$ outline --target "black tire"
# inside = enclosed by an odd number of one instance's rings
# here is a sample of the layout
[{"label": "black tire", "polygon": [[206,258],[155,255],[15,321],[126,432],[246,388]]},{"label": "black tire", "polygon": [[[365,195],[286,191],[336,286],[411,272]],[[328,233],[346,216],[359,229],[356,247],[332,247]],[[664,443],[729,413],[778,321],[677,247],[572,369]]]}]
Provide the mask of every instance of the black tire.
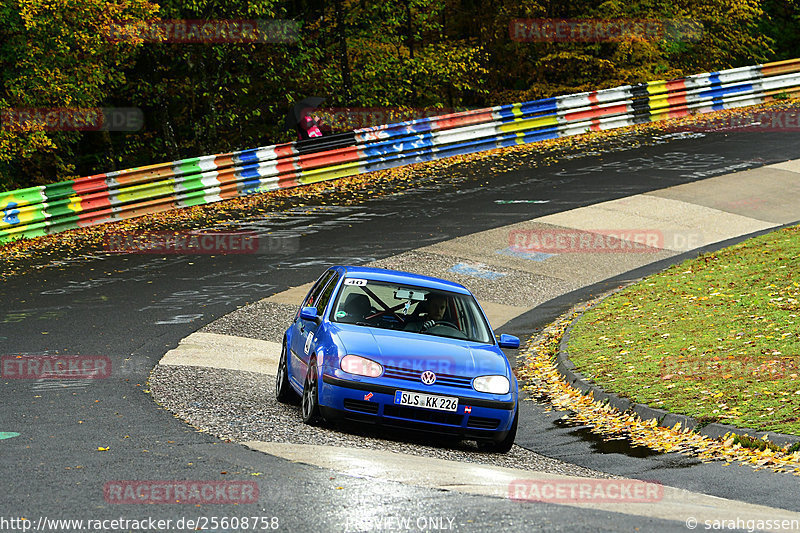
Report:
[{"label": "black tire", "polygon": [[506,453],[510,451],[514,443],[517,432],[518,423],[519,407],[517,403],[516,412],[511,427],[505,437],[499,441],[478,441],[478,448],[482,451],[494,453]]},{"label": "black tire", "polygon": [[318,380],[316,362],[313,360],[309,366],[307,375],[304,384],[301,406],[302,418],[304,423],[310,425],[317,425],[322,421],[319,407],[318,396]]},{"label": "black tire", "polygon": [[288,351],[286,345],[286,341],[284,340],[281,357],[279,363],[276,378],[276,398],[278,402],[289,404],[296,403],[298,399],[296,392],[292,388],[289,382],[288,375]]}]

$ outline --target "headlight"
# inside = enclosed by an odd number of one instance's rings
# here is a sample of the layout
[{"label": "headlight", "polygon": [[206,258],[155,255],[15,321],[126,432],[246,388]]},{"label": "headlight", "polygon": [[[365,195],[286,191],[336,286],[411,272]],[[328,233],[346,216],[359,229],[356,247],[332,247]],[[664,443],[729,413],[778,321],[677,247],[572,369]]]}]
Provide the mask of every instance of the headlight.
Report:
[{"label": "headlight", "polygon": [[370,377],[378,377],[382,374],[383,370],[381,365],[373,361],[366,358],[354,355],[347,355],[340,361],[340,366],[342,370],[348,373],[358,375]]},{"label": "headlight", "polygon": [[505,394],[509,392],[510,386],[509,380],[505,376],[499,375],[491,375],[485,376],[478,377],[473,380],[473,386],[476,391],[481,392],[495,394]]}]

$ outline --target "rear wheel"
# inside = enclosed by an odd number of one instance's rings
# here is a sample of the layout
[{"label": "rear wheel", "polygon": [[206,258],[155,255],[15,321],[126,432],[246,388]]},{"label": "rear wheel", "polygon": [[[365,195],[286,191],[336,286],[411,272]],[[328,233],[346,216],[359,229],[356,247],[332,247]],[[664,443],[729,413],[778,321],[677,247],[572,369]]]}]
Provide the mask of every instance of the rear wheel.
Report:
[{"label": "rear wheel", "polygon": [[516,412],[510,429],[505,437],[499,441],[478,441],[478,447],[481,451],[497,453],[505,453],[509,452],[513,445],[516,437],[518,424],[519,407],[517,404]]},{"label": "rear wheel", "polygon": [[297,399],[297,395],[290,385],[288,377],[288,351],[286,345],[286,341],[284,340],[282,351],[277,371],[276,380],[276,399],[282,403],[294,403]]},{"label": "rear wheel", "polygon": [[314,361],[309,366],[307,375],[305,380],[302,398],[302,416],[303,422],[309,425],[318,425],[321,421],[318,399],[318,382],[316,361]]}]

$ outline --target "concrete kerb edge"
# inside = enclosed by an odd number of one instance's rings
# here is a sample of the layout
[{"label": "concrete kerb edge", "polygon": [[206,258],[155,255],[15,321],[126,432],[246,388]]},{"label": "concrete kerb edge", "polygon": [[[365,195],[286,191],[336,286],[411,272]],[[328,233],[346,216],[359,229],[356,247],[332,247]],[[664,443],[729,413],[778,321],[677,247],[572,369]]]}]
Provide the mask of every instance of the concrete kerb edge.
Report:
[{"label": "concrete kerb edge", "polygon": [[[661,427],[673,427],[678,423],[693,430],[699,426],[697,433],[715,439],[722,437],[727,434],[746,435],[760,439],[766,436],[770,442],[784,447],[800,442],[800,436],[738,427],[720,423],[713,423],[701,426],[697,419],[690,416],[655,408],[645,404],[636,403],[615,393],[606,391],[600,386],[592,382],[577,370],[573,362],[569,358],[568,347],[572,326],[592,307],[587,307],[576,315],[570,322],[560,340],[556,362],[556,368],[568,384],[585,395],[591,393],[595,400],[606,403],[621,412],[634,412],[643,420],[657,419]],[[732,239],[738,242],[769,232],[796,225],[796,222],[768,230]],[[616,292],[622,288],[609,291],[595,300],[599,301]],[[685,260],[679,256],[674,256],[675,263]]]}]

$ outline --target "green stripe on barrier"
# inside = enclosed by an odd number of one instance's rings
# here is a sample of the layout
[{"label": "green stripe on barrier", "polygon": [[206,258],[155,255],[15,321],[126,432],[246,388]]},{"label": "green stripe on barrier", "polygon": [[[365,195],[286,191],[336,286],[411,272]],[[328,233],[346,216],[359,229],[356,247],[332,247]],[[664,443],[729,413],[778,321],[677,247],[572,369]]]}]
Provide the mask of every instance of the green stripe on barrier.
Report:
[{"label": "green stripe on barrier", "polygon": [[156,198],[162,196],[172,195],[174,191],[175,180],[172,178],[152,183],[139,184],[119,189],[111,193],[111,197],[116,199],[120,203],[127,203],[140,200],[147,200]]}]

